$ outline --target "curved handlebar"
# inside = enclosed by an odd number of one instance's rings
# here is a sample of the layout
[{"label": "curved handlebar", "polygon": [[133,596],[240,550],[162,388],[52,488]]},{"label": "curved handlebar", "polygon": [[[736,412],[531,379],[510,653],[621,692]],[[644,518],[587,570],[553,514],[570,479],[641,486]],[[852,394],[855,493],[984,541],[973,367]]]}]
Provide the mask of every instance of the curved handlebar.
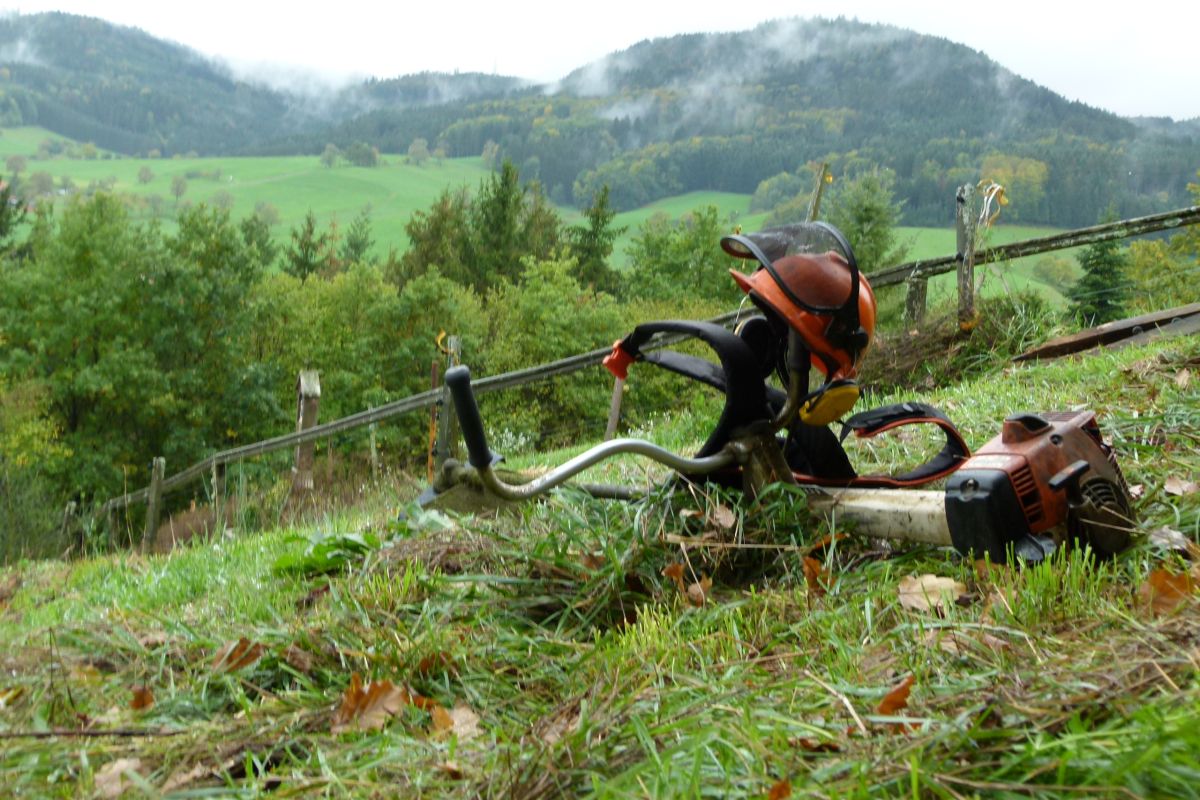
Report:
[{"label": "curved handlebar", "polygon": [[703,474],[731,465],[736,461],[736,454],[728,448],[710,456],[699,458],[684,457],[644,440],[634,439],[618,439],[602,443],[578,455],[526,484],[514,485],[506,483],[497,476],[491,467],[501,459],[488,446],[478,406],[472,389],[469,368],[457,365],[446,372],[445,381],[451,395],[468,450],[468,460],[489,490],[506,500],[523,500],[557,487],[575,475],[605,459],[625,452],[644,456],[682,473]]},{"label": "curved handlebar", "polygon": [[490,468],[498,460],[488,445],[479,410],[471,385],[470,369],[464,364],[450,368],[445,374],[445,382],[450,392],[468,452],[468,460],[471,466],[480,471]]}]

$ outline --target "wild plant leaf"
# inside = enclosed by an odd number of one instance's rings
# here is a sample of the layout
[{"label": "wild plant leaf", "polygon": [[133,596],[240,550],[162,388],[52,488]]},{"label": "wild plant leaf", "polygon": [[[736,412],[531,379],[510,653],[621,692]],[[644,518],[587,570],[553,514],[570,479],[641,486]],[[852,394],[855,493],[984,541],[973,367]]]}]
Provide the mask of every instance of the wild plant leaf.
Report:
[{"label": "wild plant leaf", "polygon": [[317,533],[302,554],[288,554],[276,560],[272,568],[278,574],[293,574],[316,575],[338,571],[351,563],[359,561],[368,553],[378,550],[382,545],[381,541],[371,530],[335,533]]},{"label": "wild plant leaf", "polygon": [[664,577],[668,578],[674,582],[680,592],[687,592],[683,581],[684,565],[678,562],[675,562],[664,567],[661,573]]}]

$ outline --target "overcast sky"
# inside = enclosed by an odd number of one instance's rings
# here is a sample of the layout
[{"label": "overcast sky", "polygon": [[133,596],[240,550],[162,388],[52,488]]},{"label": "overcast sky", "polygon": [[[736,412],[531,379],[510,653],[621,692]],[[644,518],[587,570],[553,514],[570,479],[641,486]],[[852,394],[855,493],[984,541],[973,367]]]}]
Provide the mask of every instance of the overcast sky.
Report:
[{"label": "overcast sky", "polygon": [[720,2],[661,0],[605,0],[585,3],[562,0],[439,0],[396,2],[373,0],[262,2],[254,0],[0,0],[0,9],[25,13],[52,10],[88,15],[131,26],[227,60],[246,73],[277,80],[304,73],[331,82],[368,75],[383,78],[423,71],[488,72],[550,82],[586,63],[647,38],[694,32],[727,32],[748,29],[765,20],[784,17],[845,16],[867,22],[883,22],[951,39],[982,51],[1006,67],[1069,98],[1126,115],[1170,116],[1180,120],[1200,117],[1200,87],[1197,80],[1200,4],[1194,0],[1078,3],[1061,0],[990,2],[983,0],[739,0]]}]

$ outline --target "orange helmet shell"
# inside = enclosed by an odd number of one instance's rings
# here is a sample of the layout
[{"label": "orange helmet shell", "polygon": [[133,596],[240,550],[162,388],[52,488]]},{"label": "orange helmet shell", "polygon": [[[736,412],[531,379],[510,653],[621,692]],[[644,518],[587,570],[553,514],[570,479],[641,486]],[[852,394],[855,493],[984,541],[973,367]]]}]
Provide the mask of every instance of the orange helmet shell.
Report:
[{"label": "orange helmet shell", "polygon": [[[831,380],[854,378],[865,347],[856,352],[838,331],[834,312],[850,300],[852,271],[848,261],[839,253],[831,251],[819,255],[797,254],[784,256],[771,264],[791,292],[810,306],[828,311],[814,311],[798,305],[789,298],[766,270],[760,269],[749,275],[730,269],[733,279],[757,304],[776,313],[803,338],[811,353],[811,364]],[[876,320],[876,301],[869,283],[859,272],[858,312],[859,324],[869,337],[873,336]]]}]

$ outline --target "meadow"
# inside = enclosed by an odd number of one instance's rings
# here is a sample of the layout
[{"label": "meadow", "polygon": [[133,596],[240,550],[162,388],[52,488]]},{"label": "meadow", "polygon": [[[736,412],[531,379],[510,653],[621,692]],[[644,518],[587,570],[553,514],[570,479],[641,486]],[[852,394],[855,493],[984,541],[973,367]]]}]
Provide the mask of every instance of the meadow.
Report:
[{"label": "meadow", "polygon": [[[362,211],[369,210],[375,242],[373,255],[383,258],[392,247],[402,253],[408,245],[404,227],[414,212],[427,209],[444,189],[462,187],[475,191],[489,171],[480,157],[431,160],[419,166],[406,163],[404,154],[382,154],[380,166],[369,168],[346,165],[323,166],[317,156],[278,157],[144,159],[114,156],[99,150],[95,159],[58,157],[46,160],[35,158],[40,142],[53,135],[40,128],[19,128],[0,131],[0,159],[23,155],[27,161],[25,177],[44,170],[60,185],[66,177],[80,190],[96,182],[142,201],[134,213],[141,219],[155,219],[170,230],[178,203],[226,204],[235,217],[251,214],[261,204],[268,204],[278,212],[272,235],[283,243],[311,209],[320,225],[347,225]],[[723,192],[691,192],[618,214],[612,224],[626,229],[615,243],[613,265],[619,269],[629,267],[627,248],[647,220],[660,213],[675,221],[699,207],[715,205],[721,217],[751,232],[762,226],[766,213],[749,214],[750,195]],[[1072,274],[1070,253],[1016,260],[983,284],[984,294],[1030,289],[1061,305],[1061,285],[1051,285],[1035,273],[1040,259],[1065,259],[1067,274]],[[955,235],[949,213],[946,228],[899,227],[897,234],[911,261],[954,253]],[[985,239],[994,245],[1049,234],[1056,229],[999,223]],[[934,280],[931,293],[949,296],[954,287],[952,275]],[[558,213],[569,225],[581,219],[577,209],[557,206]],[[176,176],[188,181],[186,192],[177,200],[171,190]],[[143,184],[137,175],[147,167],[154,177]]]}]

